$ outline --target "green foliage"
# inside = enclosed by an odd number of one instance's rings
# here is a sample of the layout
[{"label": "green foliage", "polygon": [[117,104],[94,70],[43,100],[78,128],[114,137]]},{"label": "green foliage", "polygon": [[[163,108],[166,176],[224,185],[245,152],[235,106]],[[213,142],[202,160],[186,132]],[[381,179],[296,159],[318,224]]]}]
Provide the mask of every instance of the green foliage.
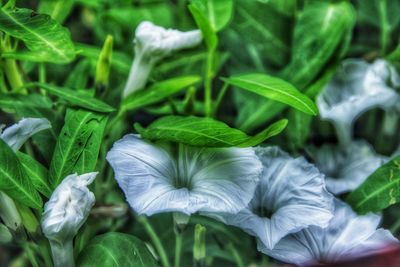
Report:
[{"label": "green foliage", "polygon": [[217,32],[223,29],[230,21],[232,16],[233,8],[233,0],[191,0],[191,6],[194,7],[202,13],[209,23],[214,32]]},{"label": "green foliage", "polygon": [[361,185],[347,197],[347,202],[358,212],[362,214],[369,212],[378,212],[391,205],[398,203],[400,200],[400,156],[397,156],[386,164],[377,169],[374,173],[369,176],[365,182]]},{"label": "green foliage", "polygon": [[69,31],[45,14],[38,14],[32,10],[23,8],[19,8],[14,10],[10,10],[0,9],[0,30],[18,39],[22,40],[30,51],[16,53],[12,52],[3,54],[2,56],[10,57],[28,61],[60,63],[67,63],[73,60],[75,56],[74,46],[71,40]]},{"label": "green foliage", "polygon": [[82,174],[93,171],[96,165],[97,160],[100,148],[102,142],[103,134],[108,119],[103,115],[83,110],[68,110],[65,120],[65,123],[59,135],[50,166],[49,172],[50,182],[53,187],[56,187],[66,176],[76,172]]},{"label": "green foliage", "polygon": [[229,127],[226,123],[209,118],[205,118],[190,116],[165,116],[155,121],[144,130],[139,124],[135,124],[135,128],[144,138],[152,140],[159,140],[177,142],[193,146],[208,147],[230,147],[234,146],[241,147],[245,147],[254,146],[279,133],[286,127],[287,122],[286,120],[282,120],[273,124],[257,135],[253,137],[249,136],[240,130]]},{"label": "green foliage", "polygon": [[115,109],[109,105],[91,96],[87,93],[81,91],[77,91],[63,87],[59,87],[43,83],[33,83],[32,86],[37,86],[58,97],[68,102],[72,106],[84,108],[94,111],[108,113],[114,111]]},{"label": "green foliage", "polygon": [[197,83],[201,80],[199,76],[184,76],[163,81],[152,85],[148,88],[134,92],[133,94],[124,99],[121,105],[121,110],[135,110],[139,108],[159,102],[168,98],[176,94],[186,88]]},{"label": "green foliage", "polygon": [[252,73],[250,74],[246,74],[236,75],[231,77],[227,79],[223,78],[224,81],[235,86],[239,88],[244,89],[264,97],[270,99],[287,104],[307,114],[314,115],[318,114],[318,110],[314,102],[306,96],[298,91],[294,86],[287,82],[281,79],[267,75],[263,74]]},{"label": "green foliage", "polygon": [[41,209],[43,204],[41,198],[35,189],[30,179],[26,173],[25,173],[24,169],[13,150],[0,138],[0,190],[6,192],[10,197],[24,205],[37,209]]},{"label": "green foliage", "polygon": [[158,265],[147,248],[144,242],[134,236],[121,233],[111,232],[106,234],[100,235],[94,238],[84,250],[80,254],[77,266],[80,267],[116,266],[149,267],[156,267]]}]

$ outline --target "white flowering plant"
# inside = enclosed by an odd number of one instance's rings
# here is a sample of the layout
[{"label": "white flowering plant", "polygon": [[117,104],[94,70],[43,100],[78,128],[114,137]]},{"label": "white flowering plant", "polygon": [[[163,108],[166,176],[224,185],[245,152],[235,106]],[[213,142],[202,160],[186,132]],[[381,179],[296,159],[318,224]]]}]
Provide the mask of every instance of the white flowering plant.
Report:
[{"label": "white flowering plant", "polygon": [[400,267],[400,45],[400,0],[50,0],[0,0],[0,266],[67,267],[159,267],[373,266]]}]

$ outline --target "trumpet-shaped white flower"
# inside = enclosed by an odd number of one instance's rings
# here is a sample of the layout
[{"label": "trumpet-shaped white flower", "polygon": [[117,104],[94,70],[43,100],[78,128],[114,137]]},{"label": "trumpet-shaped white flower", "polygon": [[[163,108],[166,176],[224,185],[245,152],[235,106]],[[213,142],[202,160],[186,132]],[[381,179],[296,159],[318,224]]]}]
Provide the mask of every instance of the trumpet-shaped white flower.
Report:
[{"label": "trumpet-shaped white flower", "polygon": [[374,171],[385,163],[388,159],[387,157],[376,154],[373,148],[365,141],[357,140],[359,141],[353,141],[346,146],[324,145],[318,149],[314,147],[309,150],[315,164],[327,177],[326,182],[328,190],[334,194],[342,194],[354,190],[366,180]]},{"label": "trumpet-shaped white flower", "polygon": [[50,199],[45,205],[41,223],[41,227],[44,235],[49,239],[52,251],[54,264],[57,267],[74,265],[74,261],[72,244],[72,240],[86,220],[95,202],[94,194],[87,188],[95,178],[98,172],[93,172],[81,175],[73,174],[66,177],[54,191]]},{"label": "trumpet-shaped white flower", "polygon": [[15,151],[19,149],[26,141],[28,139],[33,135],[40,131],[51,128],[50,122],[46,119],[42,118],[26,118],[21,120],[17,123],[7,128],[2,132],[2,130],[0,127],[0,138],[4,141]]},{"label": "trumpet-shaped white flower", "polygon": [[320,113],[321,118],[332,122],[335,126],[340,141],[345,145],[351,141],[353,123],[362,113],[373,108],[378,107],[385,109],[399,109],[400,95],[393,89],[400,86],[400,79],[394,67],[384,60],[376,60],[374,63],[370,64],[362,60],[351,59],[343,62],[342,66],[338,70],[335,76],[328,84],[317,98],[317,103]]},{"label": "trumpet-shaped white flower", "polygon": [[252,148],[203,148],[191,147],[180,144],[151,143],[143,140],[136,135],[130,134],[115,143],[112,149],[108,152],[107,159],[113,168],[117,182],[125,194],[127,200],[133,210],[140,214],[152,215],[157,213],[170,212],[176,212],[189,215],[198,211],[211,212],[221,212],[236,213],[245,207],[251,200],[262,170],[262,166]]},{"label": "trumpet-shaped white flower", "polygon": [[271,249],[284,237],[291,233],[295,233],[311,225],[325,227],[332,217],[333,203],[333,196],[327,192],[325,188],[324,177],[314,166],[310,164],[302,157],[294,159],[277,147],[263,148],[258,146],[256,153],[262,161],[264,167],[260,182],[251,201],[248,206],[237,214],[206,214],[219,220],[227,224],[239,227],[246,232],[256,237],[265,246]]},{"label": "trumpet-shaped white flower", "polygon": [[157,26],[150,22],[144,21],[137,27],[134,40],[135,48],[135,57],[131,68],[129,77],[123,93],[124,98],[137,90],[142,89],[145,85],[152,69],[156,63],[165,57],[170,55],[174,52],[183,49],[193,47],[201,43],[202,35],[199,30],[184,32],[172,29],[167,29]]},{"label": "trumpet-shaped white flower", "polygon": [[302,266],[307,266],[335,262],[352,259],[376,253],[386,247],[394,244],[398,244],[398,240],[394,238],[388,230],[380,229],[376,229],[380,221],[380,216],[371,213],[363,216],[358,216],[347,204],[335,199],[335,210],[333,219],[330,222],[328,227],[324,228],[312,226],[294,234],[289,235],[281,240],[273,249],[267,248],[262,242],[258,242],[258,249],[262,252],[272,257],[281,261]]}]

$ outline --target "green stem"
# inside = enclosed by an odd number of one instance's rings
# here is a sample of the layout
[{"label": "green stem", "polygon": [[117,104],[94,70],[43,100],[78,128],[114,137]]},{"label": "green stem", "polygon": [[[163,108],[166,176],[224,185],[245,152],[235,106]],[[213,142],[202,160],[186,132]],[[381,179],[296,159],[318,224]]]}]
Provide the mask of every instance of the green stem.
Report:
[{"label": "green stem", "polygon": [[163,267],[170,267],[170,264],[167,255],[166,251],[163,246],[161,242],[161,241],[151,225],[146,216],[138,216],[137,219],[144,227],[146,231],[153,243],[159,255],[161,263]]},{"label": "green stem", "polygon": [[239,253],[235,247],[232,243],[229,243],[227,246],[228,251],[231,253],[235,261],[237,266],[240,267],[245,267],[245,265],[242,258],[241,257]]},{"label": "green stem", "polygon": [[228,83],[224,83],[224,84],[220,91],[218,95],[214,106],[213,115],[215,118],[215,114],[216,115],[220,105],[226,93],[228,88],[229,88],[229,84]]},{"label": "green stem", "polygon": [[180,262],[181,258],[182,248],[183,234],[178,231],[175,231],[175,258],[174,267],[180,267]]},{"label": "green stem", "polygon": [[380,31],[381,29],[380,38],[381,53],[383,57],[386,54],[387,50],[388,42],[389,44],[390,27],[388,23],[387,10],[386,0],[380,0],[379,3],[379,11]]},{"label": "green stem", "polygon": [[27,254],[29,260],[33,267],[39,267],[39,265],[36,259],[35,254],[29,243],[25,243],[23,246],[25,251]]},{"label": "green stem", "polygon": [[205,92],[204,91],[205,103],[205,113],[207,117],[211,117],[212,115],[212,82],[214,75],[214,65],[215,51],[214,49],[210,49],[207,54],[206,71],[205,82],[204,86]]},{"label": "green stem", "polygon": [[400,218],[398,218],[395,222],[390,228],[391,229],[389,229],[391,233],[396,234],[400,228]]}]

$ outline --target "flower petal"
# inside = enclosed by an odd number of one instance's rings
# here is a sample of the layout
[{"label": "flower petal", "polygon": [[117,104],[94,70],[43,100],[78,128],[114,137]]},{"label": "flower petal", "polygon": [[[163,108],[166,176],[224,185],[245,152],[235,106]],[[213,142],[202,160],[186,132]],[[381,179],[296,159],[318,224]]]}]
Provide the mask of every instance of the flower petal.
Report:
[{"label": "flower petal", "polygon": [[348,205],[338,200],[335,200],[335,214],[328,227],[324,228],[312,226],[301,231],[285,237],[272,249],[267,248],[261,241],[258,241],[258,249],[262,252],[281,261],[303,266],[321,263],[330,263],[363,256],[377,252],[388,245],[399,242],[387,231],[382,229],[375,230],[380,221],[380,217],[374,214],[369,214],[362,216],[357,216]]},{"label": "flower petal", "polygon": [[363,183],[374,171],[385,163],[388,159],[387,157],[376,154],[373,148],[367,142],[360,140],[356,141],[353,141],[346,146],[324,145],[320,148],[310,147],[309,152],[316,165],[327,177],[326,181],[328,190],[334,194],[342,194],[353,190]]},{"label": "flower petal", "polygon": [[0,138],[4,140],[14,151],[18,150],[26,141],[28,139],[33,135],[40,131],[51,128],[50,122],[46,119],[42,118],[26,118],[21,120],[17,123],[5,129],[3,133],[0,134]]}]

